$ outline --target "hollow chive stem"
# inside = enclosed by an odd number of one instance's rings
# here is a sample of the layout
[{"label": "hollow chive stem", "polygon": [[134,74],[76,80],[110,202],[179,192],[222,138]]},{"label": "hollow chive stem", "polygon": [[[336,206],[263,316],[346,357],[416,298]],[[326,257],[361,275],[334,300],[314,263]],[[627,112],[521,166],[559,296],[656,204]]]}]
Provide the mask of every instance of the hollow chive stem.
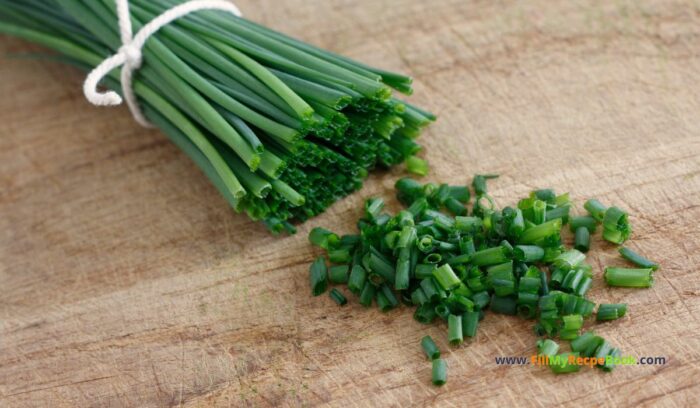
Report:
[{"label": "hollow chive stem", "polygon": [[544,249],[538,246],[532,245],[516,245],[513,250],[513,258],[518,261],[523,262],[529,263],[539,261],[544,257]]},{"label": "hollow chive stem", "polygon": [[450,314],[448,317],[448,340],[452,346],[462,344],[463,340],[462,316],[458,315]]},{"label": "hollow chive stem", "polygon": [[635,269],[612,267],[605,267],[604,278],[609,286],[644,288],[651,287],[653,284],[653,271],[651,268]]},{"label": "hollow chive stem", "polygon": [[330,283],[339,284],[348,283],[349,271],[349,265],[337,265],[329,268],[328,273]]},{"label": "hollow chive stem", "polygon": [[627,304],[600,304],[598,310],[596,314],[596,320],[601,321],[605,321],[614,320],[622,317],[626,314],[627,308]]},{"label": "hollow chive stem", "polygon": [[599,222],[603,222],[604,215],[607,208],[606,206],[596,199],[588,199],[584,205],[584,207],[593,218]]},{"label": "hollow chive stem", "polygon": [[471,337],[475,336],[478,328],[479,318],[479,311],[466,311],[462,316],[462,331],[464,336]]},{"label": "hollow chive stem", "polygon": [[471,259],[471,263],[477,266],[486,266],[500,264],[506,262],[510,259],[508,252],[506,248],[502,246],[498,246],[496,247],[489,248],[473,253]]},{"label": "hollow chive stem", "polygon": [[333,248],[339,243],[340,239],[336,234],[326,229],[319,227],[314,227],[310,232],[308,238],[310,242],[314,245],[318,246],[326,250]]},{"label": "hollow chive stem", "polygon": [[353,265],[348,281],[348,289],[353,293],[357,294],[361,293],[366,281],[367,275],[365,269],[360,265]]},{"label": "hollow chive stem", "polygon": [[590,233],[588,227],[582,226],[575,230],[575,239],[574,248],[581,252],[588,252],[590,245]]},{"label": "hollow chive stem", "polygon": [[554,259],[553,264],[556,268],[566,270],[570,270],[575,268],[581,264],[585,259],[586,255],[576,249],[572,249],[562,253]]},{"label": "hollow chive stem", "polygon": [[326,290],[328,283],[328,276],[327,269],[324,257],[320,256],[310,265],[310,280],[312,291],[312,296],[317,296],[321,294]]},{"label": "hollow chive stem", "polygon": [[547,205],[545,201],[539,200],[534,200],[532,209],[533,211],[533,215],[532,222],[537,225],[542,224],[545,220],[547,209]]},{"label": "hollow chive stem", "polygon": [[440,358],[441,353],[439,349],[433,340],[428,334],[421,339],[421,346],[425,354],[430,361],[435,360]]},{"label": "hollow chive stem", "polygon": [[347,300],[345,296],[338,289],[334,288],[329,292],[329,295],[334,302],[341,306],[347,304]]},{"label": "hollow chive stem", "polygon": [[441,386],[445,384],[447,380],[447,365],[445,360],[439,358],[432,361],[432,383],[437,386]]},{"label": "hollow chive stem", "polygon": [[518,240],[518,244],[536,244],[551,236],[556,235],[558,236],[560,232],[562,224],[562,219],[558,218],[553,220],[545,222],[544,223],[526,228]]},{"label": "hollow chive stem", "polygon": [[428,175],[429,168],[428,163],[424,160],[415,156],[409,156],[406,160],[406,167],[409,172],[417,175],[422,177]]},{"label": "hollow chive stem", "polygon": [[658,263],[649,260],[630,249],[626,247],[620,247],[618,251],[623,258],[631,262],[640,267],[652,269],[652,271],[656,271],[659,267]]},{"label": "hollow chive stem", "polygon": [[444,290],[450,290],[460,285],[461,282],[449,264],[445,264],[433,270],[433,275],[436,280]]},{"label": "hollow chive stem", "polygon": [[470,198],[470,191],[468,187],[464,186],[451,186],[449,189],[449,193],[451,197],[455,199],[464,204],[469,202]]},{"label": "hollow chive stem", "polygon": [[366,307],[371,306],[373,298],[374,299],[377,287],[368,280],[365,284],[360,294],[359,303]]},{"label": "hollow chive stem", "polygon": [[498,178],[500,176],[493,174],[487,174],[485,175],[475,175],[472,182],[472,186],[474,189],[477,196],[483,195],[487,193],[487,180],[492,179]]},{"label": "hollow chive stem", "polygon": [[550,339],[546,339],[544,340],[538,340],[537,345],[538,355],[548,356],[551,357],[557,354],[559,350],[560,346],[554,341]]}]

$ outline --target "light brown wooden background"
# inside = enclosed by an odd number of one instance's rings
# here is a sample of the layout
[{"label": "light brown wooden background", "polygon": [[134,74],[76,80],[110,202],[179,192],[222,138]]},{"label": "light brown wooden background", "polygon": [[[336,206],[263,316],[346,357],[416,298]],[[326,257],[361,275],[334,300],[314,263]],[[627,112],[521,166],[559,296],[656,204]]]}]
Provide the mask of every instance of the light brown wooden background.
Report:
[{"label": "light brown wooden background", "polygon": [[[245,217],[234,215],[195,167],[157,132],[140,129],[125,110],[91,108],[81,97],[79,73],[47,61],[3,57],[0,70],[0,406],[74,407],[79,406],[486,406],[698,406],[700,402],[700,254],[700,2],[673,0],[617,1],[447,1],[242,0],[238,3],[251,19],[374,65],[409,73],[416,78],[414,102],[438,113],[441,119],[421,138],[433,168],[429,180],[466,184],[477,171],[503,174],[490,188],[500,205],[511,204],[535,187],[569,191],[578,203],[592,196],[630,210],[635,231],[631,246],[662,262],[653,288],[648,290],[608,289],[598,278],[590,294],[598,302],[629,302],[629,316],[595,329],[631,356],[667,356],[667,365],[621,367],[610,375],[587,368],[577,375],[555,377],[542,367],[496,367],[494,356],[530,356],[535,350],[531,322],[489,314],[476,339],[459,348],[447,348],[444,325],[419,326],[406,308],[384,314],[352,304],[340,309],[326,297],[310,298],[307,265],[316,253],[305,240],[309,228],[322,224],[343,233],[351,232],[363,199],[373,194],[390,198],[400,170],[373,176],[364,189],[300,228],[297,236],[276,238]],[[436,338],[450,365],[448,384],[440,389],[430,385],[430,367],[421,354],[418,340],[427,333]],[[621,264],[612,247],[597,241],[591,255],[597,278],[605,265]],[[0,55],[37,49],[13,39],[1,38]]]}]

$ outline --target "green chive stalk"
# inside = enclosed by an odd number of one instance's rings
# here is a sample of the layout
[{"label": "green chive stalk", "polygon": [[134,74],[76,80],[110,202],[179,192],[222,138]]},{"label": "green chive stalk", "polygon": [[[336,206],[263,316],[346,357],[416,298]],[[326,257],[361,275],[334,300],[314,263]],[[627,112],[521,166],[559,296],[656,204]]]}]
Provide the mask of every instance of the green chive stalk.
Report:
[{"label": "green chive stalk", "polygon": [[[391,88],[406,95],[412,92],[410,78],[371,67],[291,38],[252,22],[220,11],[200,11],[181,18],[158,31],[144,46],[144,66],[134,74],[134,89],[145,116],[191,158],[234,209],[262,222],[273,232],[295,232],[294,225],[320,213],[337,200],[360,188],[369,171],[377,167],[391,167],[410,158],[409,168],[423,173],[428,168],[413,156],[421,149],[413,140],[436,116],[393,97]],[[0,32],[42,45],[62,55],[62,60],[89,71],[121,47],[115,4],[112,0],[0,0]],[[134,31],[183,0],[130,0],[130,10]],[[120,93],[119,71],[115,70],[102,84]],[[405,277],[405,262],[401,270],[401,280]]]}]

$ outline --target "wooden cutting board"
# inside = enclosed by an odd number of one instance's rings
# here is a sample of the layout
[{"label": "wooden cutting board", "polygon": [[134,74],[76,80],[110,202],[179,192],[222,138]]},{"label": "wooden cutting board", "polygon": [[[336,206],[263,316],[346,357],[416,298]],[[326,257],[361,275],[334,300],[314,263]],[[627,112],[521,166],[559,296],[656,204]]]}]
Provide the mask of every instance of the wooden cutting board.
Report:
[{"label": "wooden cutting board", "polygon": [[[700,224],[700,6],[695,2],[675,0],[619,1],[370,1],[240,0],[239,5],[251,19],[370,64],[414,75],[416,92],[410,100],[441,115],[422,139],[432,170],[427,180],[464,184],[477,172],[500,173],[490,187],[499,205],[512,204],[536,187],[568,191],[579,205],[590,196],[629,210],[635,231],[630,246],[662,263],[653,288],[646,290],[608,288],[601,282],[603,266],[623,264],[612,246],[596,240],[590,256],[596,278],[590,297],[597,302],[627,302],[630,313],[619,321],[594,326],[595,330],[629,355],[666,357],[666,365],[621,367],[610,374],[588,368],[576,375],[556,376],[540,366],[496,366],[495,356],[532,356],[535,342],[531,321],[488,314],[476,338],[457,348],[447,347],[445,324],[419,325],[407,307],[384,314],[358,306],[355,299],[340,309],[326,296],[311,298],[308,285],[308,264],[317,254],[305,237],[312,226],[327,226],[341,233],[351,233],[365,197],[384,196],[396,208],[392,186],[403,170],[372,176],[365,188],[301,227],[297,236],[273,237],[260,225],[232,212],[195,167],[158,132],[138,128],[125,109],[92,108],[81,97],[79,72],[54,63],[16,56],[39,49],[13,39],[0,38],[0,289],[0,406],[357,406],[700,406]],[[418,345],[425,334],[433,335],[449,363],[449,382],[441,388],[430,386],[430,368]]]}]

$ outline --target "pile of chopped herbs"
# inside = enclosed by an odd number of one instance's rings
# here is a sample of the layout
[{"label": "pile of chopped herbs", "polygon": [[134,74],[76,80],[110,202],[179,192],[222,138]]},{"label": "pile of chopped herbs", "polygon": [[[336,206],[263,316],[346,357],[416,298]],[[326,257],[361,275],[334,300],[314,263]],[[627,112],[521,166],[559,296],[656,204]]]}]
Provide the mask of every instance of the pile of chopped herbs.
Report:
[{"label": "pile of chopped herbs", "polygon": [[[196,163],[235,210],[262,221],[274,232],[294,232],[293,222],[303,221],[320,213],[337,200],[360,188],[369,171],[377,167],[390,167],[410,158],[410,166],[421,172],[423,161],[412,156],[421,148],[414,141],[424,127],[435,119],[433,115],[392,96],[392,89],[408,95],[412,92],[412,78],[371,67],[296,40],[250,21],[221,11],[201,11],[182,18],[163,28],[147,42],[143,51],[144,65],[135,73],[134,90],[148,120],[159,128]],[[0,0],[0,32],[22,38],[58,51],[62,61],[90,70],[119,49],[121,43],[114,0]],[[134,31],[183,0],[130,0],[130,8]],[[105,85],[120,93],[119,72],[115,70],[105,81]]]},{"label": "pile of chopped herbs", "polygon": [[[322,228],[314,228],[308,237],[311,242],[327,251],[327,257],[321,256],[312,263],[310,273],[312,293],[316,296],[325,292],[329,284],[344,285],[366,308],[374,304],[383,312],[403,305],[415,307],[414,319],[427,325],[437,320],[447,322],[447,340],[454,347],[477,335],[479,323],[487,311],[516,316],[533,321],[536,334],[544,338],[537,342],[538,354],[543,358],[566,362],[562,364],[547,364],[556,373],[579,371],[581,364],[567,362],[585,358],[607,372],[613,369],[621,351],[591,331],[581,333],[585,319],[594,315],[596,304],[585,297],[593,281],[593,267],[585,261],[591,237],[601,225],[604,239],[620,246],[630,237],[631,229],[626,212],[615,206],[607,207],[593,198],[583,205],[589,215],[573,216],[569,194],[558,195],[551,189],[536,190],[513,207],[498,209],[487,191],[487,180],[497,177],[493,175],[476,175],[473,180],[474,199],[469,187],[430,183],[422,184],[407,177],[396,182],[397,198],[407,208],[394,215],[384,212],[384,201],[378,197],[367,200],[364,217],[357,222],[359,234],[341,236]],[[625,247],[620,247],[621,256],[639,267],[634,269],[615,267],[605,268],[605,280],[609,286],[651,287],[657,265]],[[433,340],[427,335],[420,343],[433,365],[433,383],[440,386],[446,382],[446,364]],[[596,313],[596,321],[609,321],[623,317],[627,311],[627,304],[599,304]],[[561,230],[567,223],[574,236],[574,248],[564,246]],[[347,303],[346,292],[334,287],[329,296],[341,306]],[[557,339],[570,342],[570,352],[561,353]]]}]

